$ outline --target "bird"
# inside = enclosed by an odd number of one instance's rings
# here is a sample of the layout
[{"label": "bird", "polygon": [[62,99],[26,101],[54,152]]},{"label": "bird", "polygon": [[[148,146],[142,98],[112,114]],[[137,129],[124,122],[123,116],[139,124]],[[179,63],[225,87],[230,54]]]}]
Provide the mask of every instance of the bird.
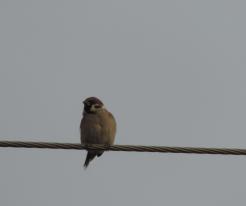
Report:
[{"label": "bird", "polygon": [[[116,133],[116,121],[112,113],[108,111],[105,107],[103,103],[99,98],[95,97],[87,97],[83,102],[84,107],[83,112],[83,116],[81,120],[80,127],[80,132],[81,144],[85,145],[90,144],[100,144],[109,146],[114,144],[115,137]],[[87,155],[84,164],[84,168],[86,169],[91,161],[96,157],[100,157],[103,153],[103,151],[87,150]]]}]

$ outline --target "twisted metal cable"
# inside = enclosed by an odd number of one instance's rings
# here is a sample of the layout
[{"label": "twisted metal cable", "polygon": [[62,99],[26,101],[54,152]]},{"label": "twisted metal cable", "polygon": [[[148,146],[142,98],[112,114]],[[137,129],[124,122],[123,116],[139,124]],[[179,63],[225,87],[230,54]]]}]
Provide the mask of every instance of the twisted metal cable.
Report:
[{"label": "twisted metal cable", "polygon": [[9,147],[22,148],[57,149],[64,149],[87,150],[93,150],[114,151],[137,152],[149,152],[172,153],[183,153],[206,154],[212,154],[235,155],[246,155],[246,149],[226,148],[213,148],[191,147],[176,147],[156,146],[152,146],[130,145],[114,145],[110,146],[100,145],[85,145],[70,143],[43,142],[33,142],[27,141],[29,142],[19,141],[0,141],[0,147]]}]

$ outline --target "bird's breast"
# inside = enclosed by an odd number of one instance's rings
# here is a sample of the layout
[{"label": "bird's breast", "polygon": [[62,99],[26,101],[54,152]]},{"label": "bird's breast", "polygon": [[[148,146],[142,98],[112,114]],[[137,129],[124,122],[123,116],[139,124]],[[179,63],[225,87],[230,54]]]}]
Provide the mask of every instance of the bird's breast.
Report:
[{"label": "bird's breast", "polygon": [[80,128],[81,130],[81,142],[87,144],[110,144],[110,145],[114,143],[115,134],[116,130],[116,125],[115,120],[111,118],[108,112],[101,112],[97,114],[88,114],[84,115],[83,119],[82,119]]}]

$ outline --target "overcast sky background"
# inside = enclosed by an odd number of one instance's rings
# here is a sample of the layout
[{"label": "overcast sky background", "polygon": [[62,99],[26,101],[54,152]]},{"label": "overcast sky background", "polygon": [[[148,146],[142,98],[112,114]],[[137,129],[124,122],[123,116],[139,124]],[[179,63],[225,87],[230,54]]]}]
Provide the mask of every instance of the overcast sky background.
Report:
[{"label": "overcast sky background", "polygon": [[[131,144],[177,146],[229,147],[246,148],[246,92],[246,40],[245,11],[246,3],[242,1],[213,0],[193,1],[169,0],[165,1],[125,0],[64,1],[58,0],[1,0],[0,6],[0,140],[24,140],[59,142],[79,142],[79,125],[82,113],[82,100],[89,96],[97,96],[103,100],[106,106],[115,116],[118,123],[116,144]],[[104,205],[161,205],[218,206],[245,205],[245,191],[246,157],[230,156],[109,152],[92,162],[86,172],[82,167],[85,156],[85,151],[0,148],[1,173],[0,178],[0,204],[5,206]]]}]

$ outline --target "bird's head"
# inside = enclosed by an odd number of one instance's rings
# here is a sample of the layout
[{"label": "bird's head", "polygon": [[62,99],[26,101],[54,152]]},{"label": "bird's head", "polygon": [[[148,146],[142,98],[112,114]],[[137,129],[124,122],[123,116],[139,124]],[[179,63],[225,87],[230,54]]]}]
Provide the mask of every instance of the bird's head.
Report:
[{"label": "bird's head", "polygon": [[90,97],[88,98],[83,101],[84,107],[84,112],[89,113],[95,113],[102,109],[104,106],[104,105],[101,100],[96,97]]}]

